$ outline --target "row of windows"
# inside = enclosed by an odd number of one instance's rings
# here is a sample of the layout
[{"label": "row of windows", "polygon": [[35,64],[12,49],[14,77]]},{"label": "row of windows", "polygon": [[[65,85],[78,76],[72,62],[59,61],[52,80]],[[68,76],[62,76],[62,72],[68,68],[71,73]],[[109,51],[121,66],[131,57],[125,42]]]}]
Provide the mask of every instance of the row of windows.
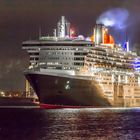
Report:
[{"label": "row of windows", "polygon": [[93,58],[95,58],[107,60],[119,62],[124,62],[128,63],[130,62],[125,59],[121,59],[120,57],[115,57],[111,56],[113,57],[100,55],[93,54],[89,54],[88,57]]},{"label": "row of windows", "polygon": [[62,48],[63,47],[59,48],[55,48],[58,46],[55,47],[51,48],[53,47],[49,48],[41,48],[41,51],[49,51],[47,50],[52,51],[64,51],[62,50],[67,51],[78,51],[89,50],[89,48],[77,47],[79,46],[75,47],[71,47],[67,48],[68,47]]},{"label": "row of windows", "polygon": [[55,47],[51,48],[53,47],[49,48],[43,48],[40,50],[44,50],[42,51],[47,50],[54,51],[58,51],[67,50],[65,51],[70,50],[68,51],[73,50],[83,50],[85,48],[79,48],[78,46],[74,48],[72,47],[65,47],[61,48],[63,47],[57,48],[56,47],[58,46]]},{"label": "row of windows", "polygon": [[36,61],[40,59],[36,57],[36,58],[31,57],[30,60],[36,60]]},{"label": "row of windows", "polygon": [[39,55],[39,52],[31,52],[33,53],[29,52],[29,55]]},{"label": "row of windows", "polygon": [[74,60],[84,60],[84,57],[75,57]]},{"label": "row of windows", "polygon": [[[84,63],[77,63],[77,62],[73,63],[73,65],[83,66],[84,65]],[[63,65],[69,65],[70,63],[67,62],[63,63]],[[48,65],[51,65],[50,63]],[[62,64],[62,63],[61,63]],[[55,65],[55,64],[54,65]]]},{"label": "row of windows", "polygon": [[130,61],[131,63],[132,59],[132,58],[124,55],[122,54],[119,55],[119,54],[116,55],[112,53],[103,52],[91,51],[90,51],[89,55],[94,56],[96,55],[101,56],[107,56],[107,58],[112,58],[112,59],[116,58],[117,60],[117,57],[120,61],[120,59],[126,61],[127,59],[128,63]]},{"label": "row of windows", "polygon": [[[61,66],[61,64],[65,65],[69,65],[71,64],[67,62],[55,64],[56,63],[49,63],[51,62],[47,63],[47,65],[56,65],[60,64]],[[83,66],[84,64],[85,63],[80,63],[74,62],[76,63],[72,63],[72,65],[79,66]]]},{"label": "row of windows", "polygon": [[34,44],[33,43],[31,44],[22,44],[22,46],[30,46],[28,47],[33,46],[85,46],[83,47],[87,46],[91,46],[91,44],[77,44],[71,43],[73,44],[69,43],[71,44],[63,44],[65,43],[60,44],[56,43],[55,45],[55,43],[51,44],[47,43],[40,43],[42,44],[38,43]]},{"label": "row of windows", "polygon": [[[84,57],[77,57],[73,58],[69,57],[64,57],[61,59],[66,60],[71,60],[84,61]],[[49,60],[59,60],[61,58],[59,57],[41,57],[40,60],[46,60],[44,59]]]},{"label": "row of windows", "polygon": [[46,59],[53,60],[59,60],[59,57],[51,57],[49,58]]},{"label": "row of windows", "polygon": [[[70,54],[73,55],[73,53],[71,52],[46,52],[46,56],[48,53],[49,55],[56,54],[54,55],[61,54],[68,54],[66,55]],[[74,55],[78,55],[83,56],[87,55],[87,52],[75,52]]]},{"label": "row of windows", "polygon": [[85,64],[83,63],[74,62],[74,66],[75,65],[83,66]]},{"label": "row of windows", "polygon": [[75,52],[74,55],[81,55],[79,56],[83,55],[85,55],[83,56],[87,55],[87,52]]},{"label": "row of windows", "polygon": [[34,51],[39,51],[39,48],[25,48],[29,51],[27,52]]},{"label": "row of windows", "polygon": [[[90,62],[95,62],[97,65],[97,63],[103,65],[105,67],[110,67],[108,66],[119,68],[128,69],[132,69],[133,67],[133,65],[129,64],[128,66],[128,64],[114,63],[113,63],[109,61],[105,61],[97,59],[90,59],[92,60],[88,59],[86,60]],[[100,67],[102,67],[101,65]],[[91,65],[92,67],[92,64]]]},{"label": "row of windows", "polygon": [[69,54],[73,55],[73,53],[69,52],[46,52],[46,56],[48,53],[48,55],[52,55],[63,54],[67,54],[68,55]]}]

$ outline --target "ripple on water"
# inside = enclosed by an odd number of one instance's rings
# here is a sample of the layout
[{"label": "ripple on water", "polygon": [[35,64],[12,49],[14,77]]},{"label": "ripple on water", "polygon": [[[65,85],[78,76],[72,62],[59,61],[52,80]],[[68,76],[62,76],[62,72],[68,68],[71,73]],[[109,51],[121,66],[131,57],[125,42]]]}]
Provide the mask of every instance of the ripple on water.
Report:
[{"label": "ripple on water", "polygon": [[4,108],[0,110],[0,139],[10,139],[17,140],[15,139],[43,140],[49,139],[56,140],[94,140],[119,140],[117,139],[124,140],[134,140],[140,138],[140,118],[139,120],[140,112],[140,108],[124,109],[118,109],[120,108],[110,109],[67,109],[49,110],[34,108],[23,108],[9,109]]}]

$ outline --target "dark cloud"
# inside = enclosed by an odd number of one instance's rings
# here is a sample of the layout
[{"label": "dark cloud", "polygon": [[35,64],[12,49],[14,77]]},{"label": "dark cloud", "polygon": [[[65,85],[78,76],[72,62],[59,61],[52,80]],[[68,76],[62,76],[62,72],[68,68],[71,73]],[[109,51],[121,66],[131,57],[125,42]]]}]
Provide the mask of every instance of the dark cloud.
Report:
[{"label": "dark cloud", "polygon": [[21,49],[22,41],[27,40],[30,38],[34,39],[38,37],[38,30],[40,25],[42,29],[42,34],[52,34],[52,29],[56,26],[56,22],[57,22],[61,15],[65,15],[68,20],[74,25],[80,34],[91,35],[93,27],[96,23],[96,19],[105,11],[115,8],[125,8],[129,11],[130,17],[130,24],[132,20],[135,21],[135,26],[129,26],[128,32],[131,39],[132,44],[135,43],[140,43],[139,37],[140,35],[140,24],[139,20],[140,6],[140,0],[0,0],[0,89],[24,89],[24,81],[23,70],[27,67],[28,63],[28,57],[25,51]]}]

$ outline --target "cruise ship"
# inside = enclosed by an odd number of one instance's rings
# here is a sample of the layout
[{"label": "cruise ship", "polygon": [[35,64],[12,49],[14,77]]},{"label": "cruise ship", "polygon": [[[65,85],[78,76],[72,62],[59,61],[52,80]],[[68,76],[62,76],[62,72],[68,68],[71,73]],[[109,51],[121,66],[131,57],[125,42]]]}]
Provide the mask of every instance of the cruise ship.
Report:
[{"label": "cruise ship", "polygon": [[57,24],[57,29],[54,29],[54,36],[42,36],[40,35],[38,40],[30,40],[22,42],[23,49],[27,50],[29,54],[30,58],[30,65],[28,69],[24,71],[25,76],[36,93],[39,99],[40,106],[44,108],[82,108],[105,107],[136,107],[140,106],[140,59],[135,52],[129,51],[129,45],[127,41],[124,46],[116,44],[113,37],[109,33],[108,28],[103,25],[99,24],[95,25],[93,31],[93,35],[90,37],[85,37],[81,35],[76,36],[74,31],[71,27],[71,25],[63,15]]}]

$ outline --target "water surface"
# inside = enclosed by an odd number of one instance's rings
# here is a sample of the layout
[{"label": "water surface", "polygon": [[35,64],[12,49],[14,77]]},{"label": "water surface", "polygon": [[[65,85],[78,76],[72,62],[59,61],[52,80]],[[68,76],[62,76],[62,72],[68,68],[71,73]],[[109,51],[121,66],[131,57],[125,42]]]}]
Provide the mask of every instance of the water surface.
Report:
[{"label": "water surface", "polygon": [[26,107],[22,108],[0,108],[0,140],[140,140],[140,108],[118,109],[117,108],[111,109],[62,109],[50,110],[35,108],[31,108]]}]

